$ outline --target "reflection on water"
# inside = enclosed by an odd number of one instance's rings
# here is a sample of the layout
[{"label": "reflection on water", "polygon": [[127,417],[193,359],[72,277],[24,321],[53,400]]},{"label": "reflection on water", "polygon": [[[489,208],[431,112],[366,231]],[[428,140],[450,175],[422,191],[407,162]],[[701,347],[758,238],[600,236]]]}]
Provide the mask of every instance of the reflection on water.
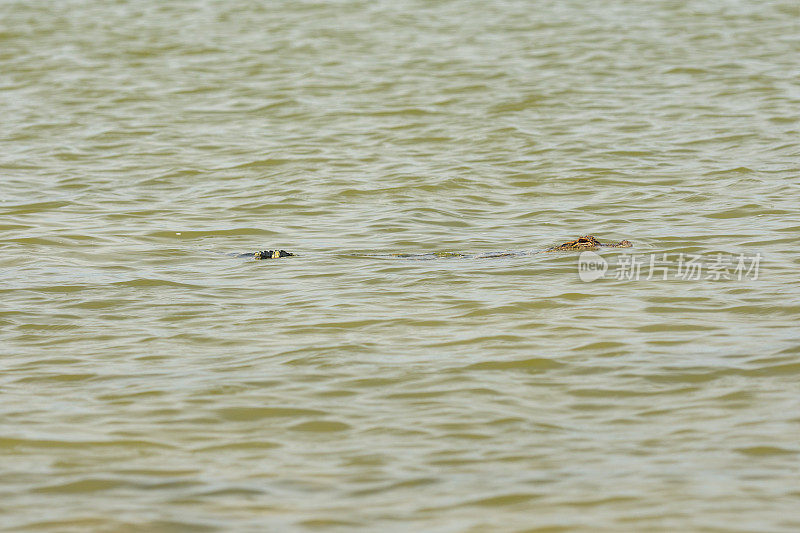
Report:
[{"label": "reflection on water", "polygon": [[[0,8],[0,102],[3,112],[0,158],[0,366],[3,527],[27,531],[259,531],[356,530],[487,531],[797,531],[800,527],[797,485],[800,299],[796,293],[798,217],[798,8],[795,2],[697,1],[659,4],[501,1],[157,2],[5,2]],[[592,264],[604,274],[583,282],[577,253],[532,253],[591,232],[604,242],[630,239],[633,249],[600,249]],[[712,276],[716,258],[759,257],[759,275]],[[298,256],[260,262],[235,254],[285,248]],[[702,257],[702,276],[676,276],[678,258]]]}]

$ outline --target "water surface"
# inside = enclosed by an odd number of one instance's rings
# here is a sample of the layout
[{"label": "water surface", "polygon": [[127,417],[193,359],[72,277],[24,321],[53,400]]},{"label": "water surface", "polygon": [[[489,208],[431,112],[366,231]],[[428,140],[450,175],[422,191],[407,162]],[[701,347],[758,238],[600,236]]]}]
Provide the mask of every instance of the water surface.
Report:
[{"label": "water surface", "polygon": [[[0,526],[10,531],[694,531],[794,532],[800,529],[800,353],[798,277],[800,166],[800,9],[795,1],[580,2],[470,1],[191,2],[7,1],[0,3],[0,304]],[[386,253],[536,251],[590,232],[605,241],[631,239],[635,248],[601,252],[611,267],[601,280],[580,281],[577,254],[537,254],[474,260],[447,258],[419,262]],[[680,257],[761,257],[758,275],[684,279],[673,275]],[[668,278],[615,279],[630,254],[646,262],[654,254],[669,269]],[[258,262],[226,255],[272,248],[295,251],[298,257]]]}]

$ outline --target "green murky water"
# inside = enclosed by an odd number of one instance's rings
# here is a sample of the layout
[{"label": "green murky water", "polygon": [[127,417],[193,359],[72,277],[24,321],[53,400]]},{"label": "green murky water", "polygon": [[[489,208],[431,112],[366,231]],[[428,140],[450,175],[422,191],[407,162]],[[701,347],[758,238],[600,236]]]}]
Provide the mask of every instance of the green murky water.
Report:
[{"label": "green murky water", "polygon": [[[10,531],[141,532],[194,531],[712,531],[793,532],[800,529],[800,253],[800,9],[796,1],[359,1],[5,1],[0,5],[0,527]],[[473,260],[447,255],[400,258],[391,253],[534,251],[590,232],[604,240],[631,239],[634,248],[600,252],[601,279],[581,281],[577,253],[526,254]],[[224,255],[279,247],[299,256],[264,262]],[[703,268],[686,276],[687,260]]]}]

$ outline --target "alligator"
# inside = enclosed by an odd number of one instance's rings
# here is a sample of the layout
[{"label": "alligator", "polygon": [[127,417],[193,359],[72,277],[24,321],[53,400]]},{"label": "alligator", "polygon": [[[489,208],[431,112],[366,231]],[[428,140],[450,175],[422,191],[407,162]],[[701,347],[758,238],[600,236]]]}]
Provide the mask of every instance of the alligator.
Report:
[{"label": "alligator", "polygon": [[[542,252],[585,250],[595,250],[602,247],[617,248],[624,248],[631,247],[632,243],[626,239],[615,243],[602,243],[592,235],[585,235],[575,240],[566,242],[546,249],[532,252],[496,252],[474,255],[463,254],[455,252],[441,252],[429,254],[411,254],[405,253],[391,254],[392,257],[409,258],[485,258],[526,255]],[[241,258],[251,256],[258,260],[275,259],[295,256],[295,254],[282,250],[266,250],[248,254],[240,254]],[[375,254],[365,254],[361,257],[375,257]]]},{"label": "alligator", "polygon": [[294,256],[295,254],[288,252],[284,250],[265,250],[263,251],[258,251],[253,254],[253,257],[258,260],[269,259],[275,259],[279,258],[284,257]]},{"label": "alligator", "polygon": [[587,236],[582,236],[575,240],[563,243],[545,250],[546,252],[559,251],[584,250],[593,250],[602,247],[623,248],[632,247],[632,243],[627,240],[623,240],[617,243],[602,243],[592,235],[585,235]]}]

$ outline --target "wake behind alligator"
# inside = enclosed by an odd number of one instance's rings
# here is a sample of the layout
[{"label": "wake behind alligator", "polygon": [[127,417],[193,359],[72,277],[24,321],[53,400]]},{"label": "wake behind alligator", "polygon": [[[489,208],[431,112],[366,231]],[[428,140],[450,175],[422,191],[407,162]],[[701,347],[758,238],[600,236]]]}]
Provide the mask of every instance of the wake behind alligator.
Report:
[{"label": "wake behind alligator", "polygon": [[[405,253],[383,254],[351,254],[356,257],[390,257],[416,259],[461,258],[468,258],[475,259],[531,255],[546,252],[585,250],[594,250],[602,248],[627,248],[632,246],[631,241],[625,240],[614,243],[602,243],[592,235],[585,235],[575,240],[566,242],[543,250],[491,252],[478,254],[471,254],[456,252],[438,252],[419,254]],[[281,250],[264,250],[249,254],[240,254],[239,257],[252,257],[257,260],[276,259],[296,256],[296,254]]]}]

